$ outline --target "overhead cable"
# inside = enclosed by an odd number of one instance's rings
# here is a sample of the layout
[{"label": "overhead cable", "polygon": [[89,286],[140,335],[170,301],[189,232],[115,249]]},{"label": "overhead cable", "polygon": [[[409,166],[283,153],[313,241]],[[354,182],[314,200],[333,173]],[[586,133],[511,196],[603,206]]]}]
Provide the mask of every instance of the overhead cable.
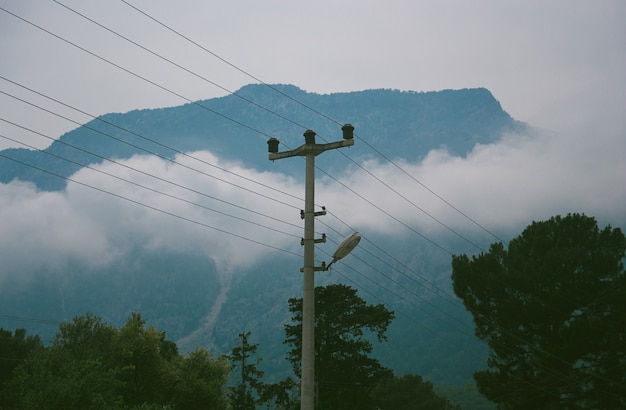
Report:
[{"label": "overhead cable", "polygon": [[[143,15],[173,33],[213,56],[224,63],[252,79],[268,87],[274,91],[314,113],[338,125],[342,125],[339,121],[291,96],[283,91],[236,65],[185,35],[125,0],[120,1]],[[488,234],[501,242],[506,243],[494,233],[462,211],[422,182],[390,158],[381,152],[360,135],[358,135],[359,139],[365,143],[368,147],[421,186],[455,211]]]}]

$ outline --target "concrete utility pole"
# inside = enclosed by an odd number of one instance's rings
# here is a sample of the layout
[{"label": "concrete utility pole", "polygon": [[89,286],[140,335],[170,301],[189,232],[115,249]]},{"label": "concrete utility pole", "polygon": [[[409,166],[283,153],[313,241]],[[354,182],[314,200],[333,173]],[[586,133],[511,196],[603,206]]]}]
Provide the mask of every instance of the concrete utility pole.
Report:
[{"label": "concrete utility pole", "polygon": [[314,369],[314,308],[315,302],[314,287],[314,272],[328,270],[324,263],[321,267],[315,267],[314,252],[315,243],[326,242],[325,236],[319,239],[314,239],[314,221],[316,216],[325,215],[325,210],[314,212],[314,183],[315,157],[327,150],[340,148],[354,145],[353,133],[354,127],[349,124],[342,126],[343,140],[324,144],[316,144],[314,131],[310,130],[304,131],[305,143],[299,147],[290,151],[278,152],[279,140],[271,137],[268,141],[269,159],[273,160],[296,156],[306,156],[305,195],[305,208],[301,215],[304,220],[304,237],[302,242],[304,247],[304,265],[301,270],[304,275],[303,308],[302,317],[302,347],[301,370],[301,410],[314,410],[315,392]]}]

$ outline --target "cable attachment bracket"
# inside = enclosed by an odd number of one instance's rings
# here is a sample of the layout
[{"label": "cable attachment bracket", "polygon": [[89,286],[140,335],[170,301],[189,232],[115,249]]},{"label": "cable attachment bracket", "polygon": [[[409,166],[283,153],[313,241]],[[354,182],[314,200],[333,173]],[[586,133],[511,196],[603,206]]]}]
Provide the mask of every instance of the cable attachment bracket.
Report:
[{"label": "cable attachment bracket", "polygon": [[[327,239],[327,237],[325,233],[323,233],[321,237],[321,238],[316,239],[312,239],[315,244],[320,243],[326,243]],[[300,241],[301,246],[304,246],[304,238],[301,238],[301,243]]]},{"label": "cable attachment bracket", "polygon": [[[324,206],[322,206],[322,211],[313,212],[315,217],[319,216],[323,216],[327,214],[326,207]],[[300,215],[301,219],[305,219],[305,212],[304,210],[300,210]]]},{"label": "cable attachment bracket", "polygon": [[[322,271],[323,272],[328,271],[328,268],[330,267],[327,266],[325,261],[321,261],[321,266],[317,266],[313,267],[314,272],[318,272]],[[300,272],[304,272],[304,267],[302,268],[300,268]]]},{"label": "cable attachment bracket", "polygon": [[317,216],[323,216],[327,214],[326,209],[326,207],[324,206],[322,206],[322,211],[315,212],[314,215]]}]

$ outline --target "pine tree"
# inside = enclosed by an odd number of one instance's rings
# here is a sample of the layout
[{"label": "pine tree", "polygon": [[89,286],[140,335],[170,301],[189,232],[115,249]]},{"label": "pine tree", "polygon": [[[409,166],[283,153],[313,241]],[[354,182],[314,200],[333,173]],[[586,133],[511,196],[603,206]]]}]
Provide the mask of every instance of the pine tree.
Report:
[{"label": "pine tree", "polygon": [[240,345],[234,347],[228,357],[233,367],[233,372],[239,377],[239,383],[230,389],[229,396],[233,410],[254,410],[259,403],[264,391],[264,385],[261,380],[265,373],[257,368],[261,360],[257,356],[257,352],[258,344],[249,344],[250,331],[238,335],[240,341]]}]

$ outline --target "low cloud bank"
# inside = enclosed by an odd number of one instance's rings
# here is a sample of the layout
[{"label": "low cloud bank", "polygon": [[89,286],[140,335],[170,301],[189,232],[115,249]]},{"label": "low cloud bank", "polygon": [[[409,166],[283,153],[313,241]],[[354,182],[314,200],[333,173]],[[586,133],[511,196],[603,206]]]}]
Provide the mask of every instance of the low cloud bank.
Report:
[{"label": "low cloud bank", "polygon": [[[324,194],[329,196],[325,203],[350,203],[350,208],[340,216],[354,226],[368,226],[390,234],[407,229],[397,219],[424,231],[446,229],[437,220],[449,227],[469,235],[480,228],[447,204],[446,201],[491,231],[507,235],[516,235],[532,221],[570,212],[584,213],[598,218],[599,223],[626,227],[626,166],[622,157],[626,151],[626,142],[616,134],[601,136],[579,135],[538,132],[534,135],[507,135],[497,143],[477,146],[466,158],[451,156],[444,150],[431,151],[422,162],[414,164],[398,161],[402,171],[392,164],[373,159],[362,165],[396,192],[391,191],[362,170],[355,169],[343,183],[368,200],[364,201],[328,180]],[[391,217],[377,211],[376,207],[384,209]]]},{"label": "low cloud bank", "polygon": [[[195,152],[193,156],[216,166],[212,167],[184,156],[175,159],[200,172],[150,156],[139,156],[123,161],[129,168],[106,162],[93,167],[99,170],[83,169],[70,178],[83,184],[70,182],[63,192],[40,192],[32,185],[17,181],[0,185],[0,261],[0,278],[42,270],[60,270],[70,261],[101,268],[126,255],[129,249],[143,249],[152,251],[203,254],[229,269],[246,268],[281,251],[296,257],[301,253],[302,222],[299,216],[304,190],[300,180],[277,173],[247,169],[241,164],[224,162],[209,152]],[[363,167],[383,181],[385,186],[362,170],[355,169],[339,178],[345,186],[323,177],[316,185],[316,202],[326,206],[343,222],[363,232],[388,236],[411,234],[410,228],[428,235],[451,229],[471,238],[484,232],[427,189],[423,185],[491,231],[509,240],[531,222],[570,212],[581,212],[597,217],[601,225],[626,226],[625,142],[616,135],[594,136],[540,133],[531,136],[509,135],[496,144],[478,146],[465,158],[451,156],[444,150],[433,151],[420,163],[395,162],[403,169],[376,159],[364,162]],[[348,230],[344,225],[327,217],[323,222],[333,224],[337,229]],[[131,170],[137,169],[158,177],[154,178]],[[263,186],[250,181],[263,181]]]}]

